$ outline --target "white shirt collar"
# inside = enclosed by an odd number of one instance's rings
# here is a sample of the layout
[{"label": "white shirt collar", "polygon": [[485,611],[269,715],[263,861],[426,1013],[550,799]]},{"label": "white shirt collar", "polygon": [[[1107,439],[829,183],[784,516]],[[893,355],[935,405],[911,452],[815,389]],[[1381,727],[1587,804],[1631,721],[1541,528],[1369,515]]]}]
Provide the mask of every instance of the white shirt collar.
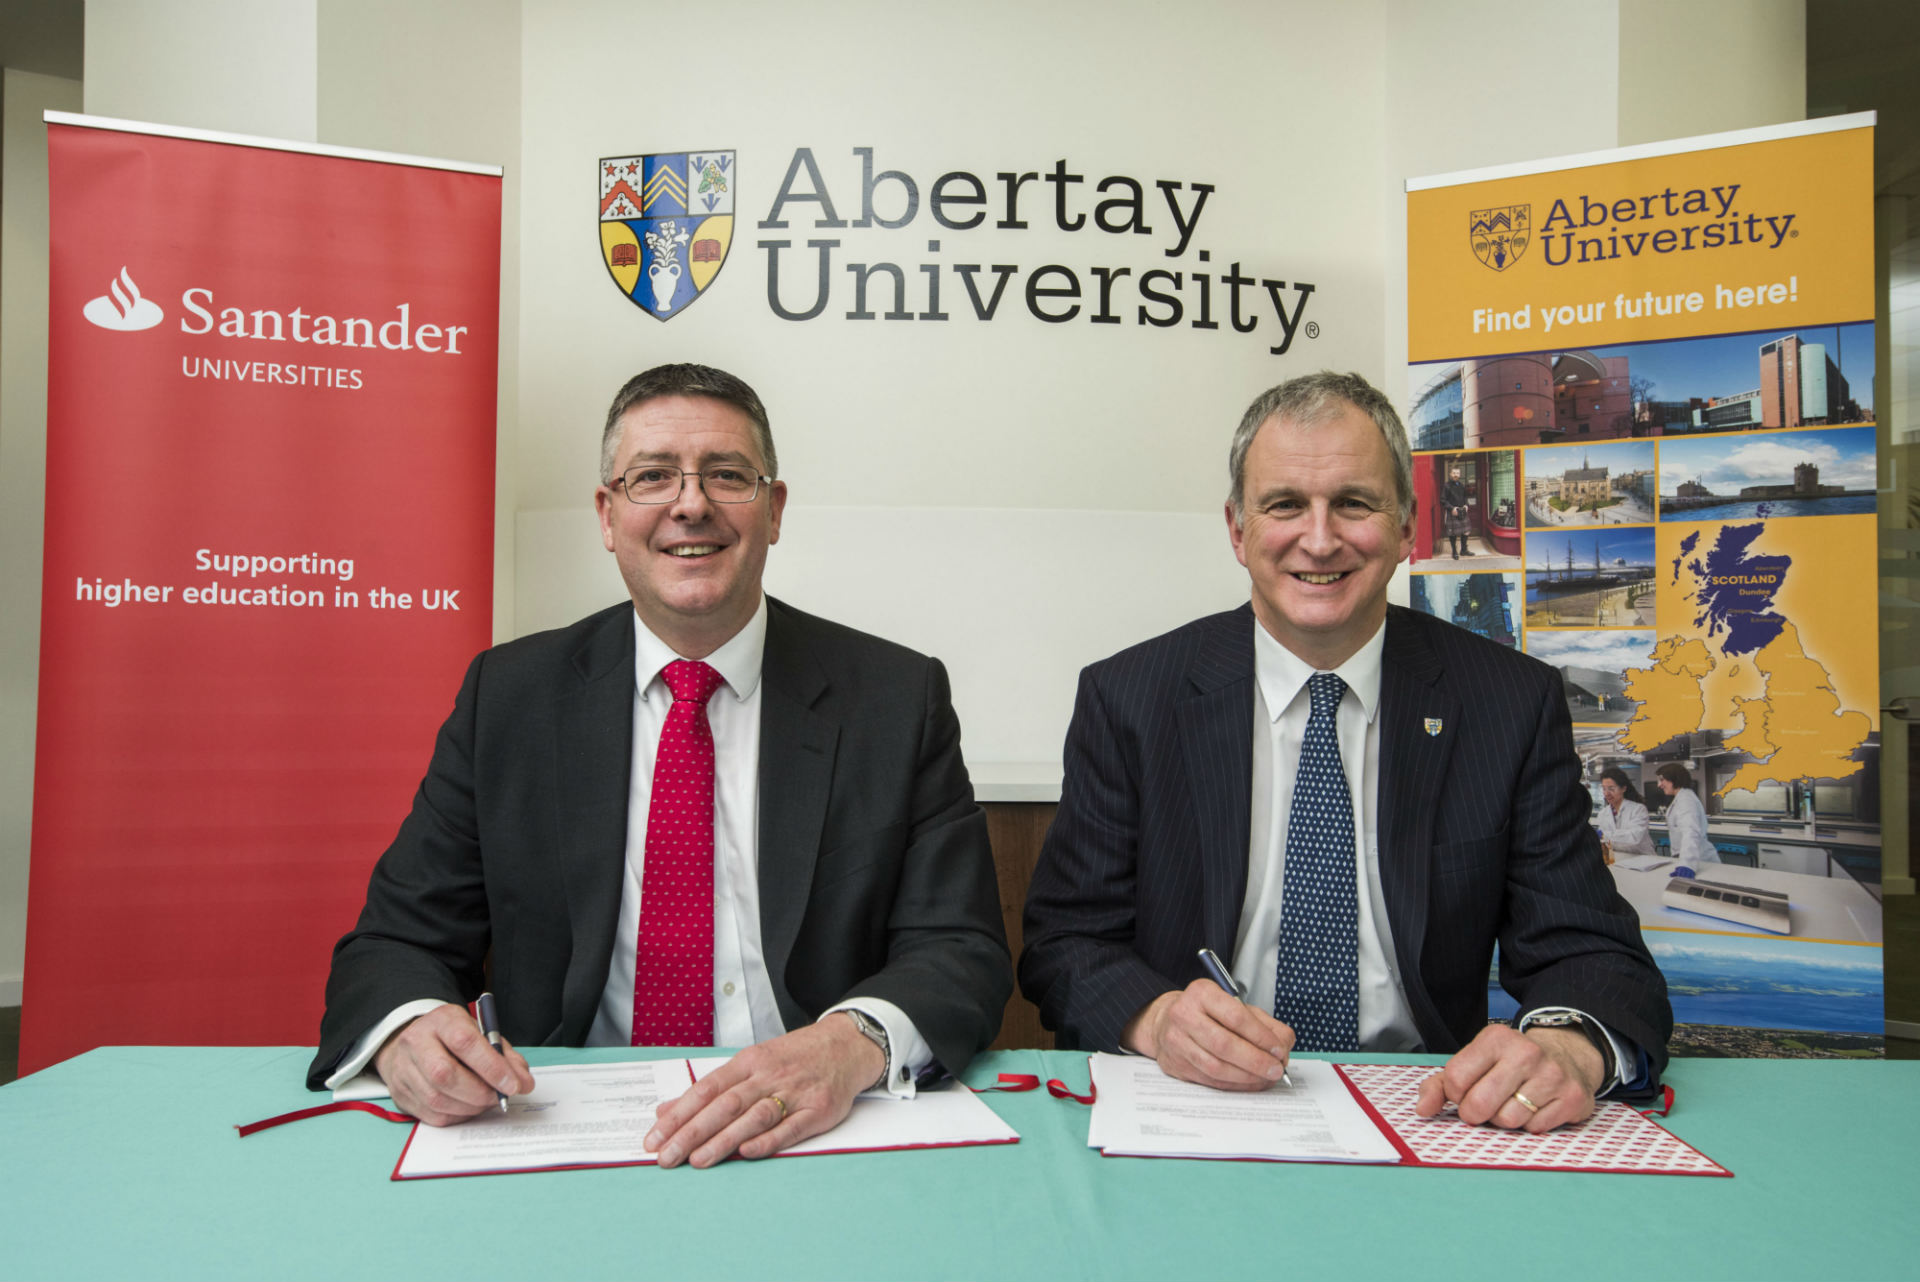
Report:
[{"label": "white shirt collar", "polygon": [[[1317,670],[1295,655],[1270,634],[1257,618],[1253,622],[1255,641],[1255,673],[1270,719],[1277,722]],[[1342,664],[1333,671],[1359,700],[1367,722],[1371,723],[1378,709],[1384,641],[1384,620],[1373,636]]]},{"label": "white shirt collar", "polygon": [[[767,631],[768,606],[763,592],[755,612],[745,626],[703,661],[719,672],[732,696],[742,702],[752,695],[760,679]],[[650,630],[636,610],[636,646],[635,663],[636,689],[643,695],[667,664],[683,658]]]}]

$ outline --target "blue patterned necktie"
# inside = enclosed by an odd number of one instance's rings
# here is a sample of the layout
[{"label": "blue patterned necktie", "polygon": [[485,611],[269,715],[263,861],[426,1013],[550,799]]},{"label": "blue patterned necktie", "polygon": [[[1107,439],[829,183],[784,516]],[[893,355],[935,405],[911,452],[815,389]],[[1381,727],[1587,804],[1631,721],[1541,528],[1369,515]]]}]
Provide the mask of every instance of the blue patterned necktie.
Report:
[{"label": "blue patterned necktie", "polygon": [[1339,755],[1335,716],[1346,687],[1339,676],[1321,672],[1309,679],[1310,717],[1302,744],[1287,831],[1274,1016],[1295,1030],[1298,1051],[1357,1051],[1357,908],[1352,798]]}]

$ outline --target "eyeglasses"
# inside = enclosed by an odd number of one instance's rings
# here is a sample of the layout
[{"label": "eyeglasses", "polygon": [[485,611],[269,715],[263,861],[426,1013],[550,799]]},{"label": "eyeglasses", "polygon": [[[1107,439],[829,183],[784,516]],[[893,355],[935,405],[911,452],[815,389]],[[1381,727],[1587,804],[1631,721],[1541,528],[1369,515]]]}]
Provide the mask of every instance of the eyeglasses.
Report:
[{"label": "eyeglasses", "polygon": [[609,488],[620,488],[631,503],[646,505],[657,505],[675,502],[683,492],[685,479],[692,476],[710,501],[723,504],[745,503],[754,500],[762,484],[772,484],[773,478],[732,466],[715,467],[702,472],[661,465],[638,465],[608,482]]}]

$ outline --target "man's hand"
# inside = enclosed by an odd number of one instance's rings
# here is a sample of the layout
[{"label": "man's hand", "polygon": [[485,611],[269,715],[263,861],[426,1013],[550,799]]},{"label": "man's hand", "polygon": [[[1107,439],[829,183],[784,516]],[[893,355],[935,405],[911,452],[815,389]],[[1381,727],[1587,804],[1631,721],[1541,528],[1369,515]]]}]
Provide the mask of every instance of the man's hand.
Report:
[{"label": "man's hand", "polygon": [[1195,979],[1183,990],[1163,994],[1137,1014],[1122,1032],[1122,1046],[1155,1059],[1167,1075],[1218,1089],[1252,1091],[1265,1088],[1281,1078],[1296,1037],[1292,1029],[1269,1015],[1229,995],[1210,979]]},{"label": "man's hand", "polygon": [[[1595,1109],[1595,1097],[1606,1068],[1598,1050],[1577,1030],[1566,1028],[1534,1028],[1523,1034],[1505,1025],[1489,1025],[1467,1046],[1451,1058],[1441,1071],[1421,1082],[1415,1108],[1421,1116],[1434,1116],[1450,1101],[1456,1103],[1461,1120],[1541,1133],[1588,1118]],[[1521,1094],[1536,1107],[1530,1110],[1520,1099]]]},{"label": "man's hand", "polygon": [[535,1082],[523,1057],[509,1046],[504,1055],[495,1051],[480,1033],[475,1020],[464,1008],[450,1003],[418,1017],[388,1039],[373,1059],[374,1066],[399,1108],[432,1126],[449,1126],[498,1106],[496,1091],[512,1095],[532,1091]]},{"label": "man's hand", "polygon": [[856,1096],[877,1081],[886,1068],[885,1056],[848,1016],[836,1015],[744,1050],[663,1109],[643,1146],[658,1155],[660,1167],[671,1168],[687,1160],[696,1168],[711,1167],[737,1151],[744,1158],[763,1158],[837,1125],[847,1115]]}]

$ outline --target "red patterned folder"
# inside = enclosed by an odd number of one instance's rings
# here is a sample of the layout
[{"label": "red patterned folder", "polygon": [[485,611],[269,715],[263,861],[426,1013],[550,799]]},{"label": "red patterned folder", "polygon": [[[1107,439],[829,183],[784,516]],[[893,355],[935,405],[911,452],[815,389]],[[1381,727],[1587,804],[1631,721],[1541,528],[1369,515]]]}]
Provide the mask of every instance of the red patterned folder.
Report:
[{"label": "red patterned folder", "polygon": [[1731,1173],[1628,1104],[1602,1100],[1589,1120],[1539,1135],[1463,1123],[1450,1109],[1433,1118],[1421,1118],[1413,1108],[1418,1087],[1434,1070],[1426,1066],[1342,1064],[1334,1066],[1364,1110],[1402,1154],[1402,1165],[1440,1167],[1714,1176],[1731,1177]]}]

